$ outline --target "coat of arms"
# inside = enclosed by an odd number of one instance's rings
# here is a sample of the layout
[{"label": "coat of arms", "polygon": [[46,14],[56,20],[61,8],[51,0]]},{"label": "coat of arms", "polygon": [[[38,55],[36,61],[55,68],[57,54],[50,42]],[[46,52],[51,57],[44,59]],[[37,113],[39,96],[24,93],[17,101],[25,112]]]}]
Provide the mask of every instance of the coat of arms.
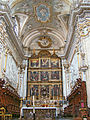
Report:
[{"label": "coat of arms", "polygon": [[40,4],[36,7],[35,7],[37,19],[41,22],[47,22],[50,18],[50,7],[46,6],[48,5],[42,4]]}]

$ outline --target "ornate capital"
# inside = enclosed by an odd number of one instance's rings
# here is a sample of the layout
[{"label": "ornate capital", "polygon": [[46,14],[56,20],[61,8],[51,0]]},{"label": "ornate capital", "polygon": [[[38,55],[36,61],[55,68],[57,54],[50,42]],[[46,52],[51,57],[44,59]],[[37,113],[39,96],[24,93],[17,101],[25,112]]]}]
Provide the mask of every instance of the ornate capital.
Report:
[{"label": "ornate capital", "polygon": [[78,32],[81,37],[84,37],[88,35],[90,31],[90,21],[88,20],[83,22],[82,22],[78,24]]}]

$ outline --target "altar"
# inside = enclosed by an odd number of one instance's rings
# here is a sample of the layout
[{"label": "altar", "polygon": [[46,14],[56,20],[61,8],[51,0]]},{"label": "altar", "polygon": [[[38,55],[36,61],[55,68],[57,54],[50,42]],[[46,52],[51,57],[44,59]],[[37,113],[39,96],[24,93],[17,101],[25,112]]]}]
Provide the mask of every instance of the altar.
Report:
[{"label": "altar", "polygon": [[50,118],[55,119],[57,115],[57,108],[55,107],[22,107],[21,110],[21,116],[25,118],[26,119],[28,118],[26,117],[31,117],[32,116],[33,118],[33,113],[35,113],[35,116],[36,120],[43,118],[44,119],[49,119]]}]

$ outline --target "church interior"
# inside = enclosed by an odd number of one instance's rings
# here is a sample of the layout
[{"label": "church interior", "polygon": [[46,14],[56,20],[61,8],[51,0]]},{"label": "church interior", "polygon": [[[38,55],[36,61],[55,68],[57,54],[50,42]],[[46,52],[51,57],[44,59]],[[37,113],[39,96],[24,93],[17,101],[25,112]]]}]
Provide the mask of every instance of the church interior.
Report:
[{"label": "church interior", "polygon": [[90,120],[90,40],[90,0],[0,0],[0,120]]}]

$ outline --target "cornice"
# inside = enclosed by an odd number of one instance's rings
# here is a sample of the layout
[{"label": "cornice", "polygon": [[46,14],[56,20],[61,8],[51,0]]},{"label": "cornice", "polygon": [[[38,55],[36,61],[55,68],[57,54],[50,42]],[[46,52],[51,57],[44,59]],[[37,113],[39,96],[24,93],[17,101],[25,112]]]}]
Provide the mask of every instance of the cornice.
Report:
[{"label": "cornice", "polygon": [[[11,38],[7,41],[12,45],[13,50],[15,53],[17,58],[15,58],[18,64],[20,64],[20,63],[23,59],[24,58],[23,49],[21,45],[20,41],[17,37],[13,29],[13,25],[14,27],[13,22],[11,19],[11,17],[9,13],[10,12],[8,8],[6,7],[8,6],[3,4],[4,9],[0,9],[0,19],[1,19],[5,22],[6,26],[6,30],[9,38]],[[1,4],[0,4],[1,7],[3,5]]]},{"label": "cornice", "polygon": [[82,16],[82,14],[84,14],[89,11],[90,11],[90,4],[87,4],[81,3],[78,8],[72,11],[71,16],[69,22],[70,20],[69,30],[67,38],[67,42],[65,48],[65,52],[64,57],[67,58],[69,53],[74,39],[73,38],[73,34],[74,36],[75,29],[77,22],[78,17]]}]

